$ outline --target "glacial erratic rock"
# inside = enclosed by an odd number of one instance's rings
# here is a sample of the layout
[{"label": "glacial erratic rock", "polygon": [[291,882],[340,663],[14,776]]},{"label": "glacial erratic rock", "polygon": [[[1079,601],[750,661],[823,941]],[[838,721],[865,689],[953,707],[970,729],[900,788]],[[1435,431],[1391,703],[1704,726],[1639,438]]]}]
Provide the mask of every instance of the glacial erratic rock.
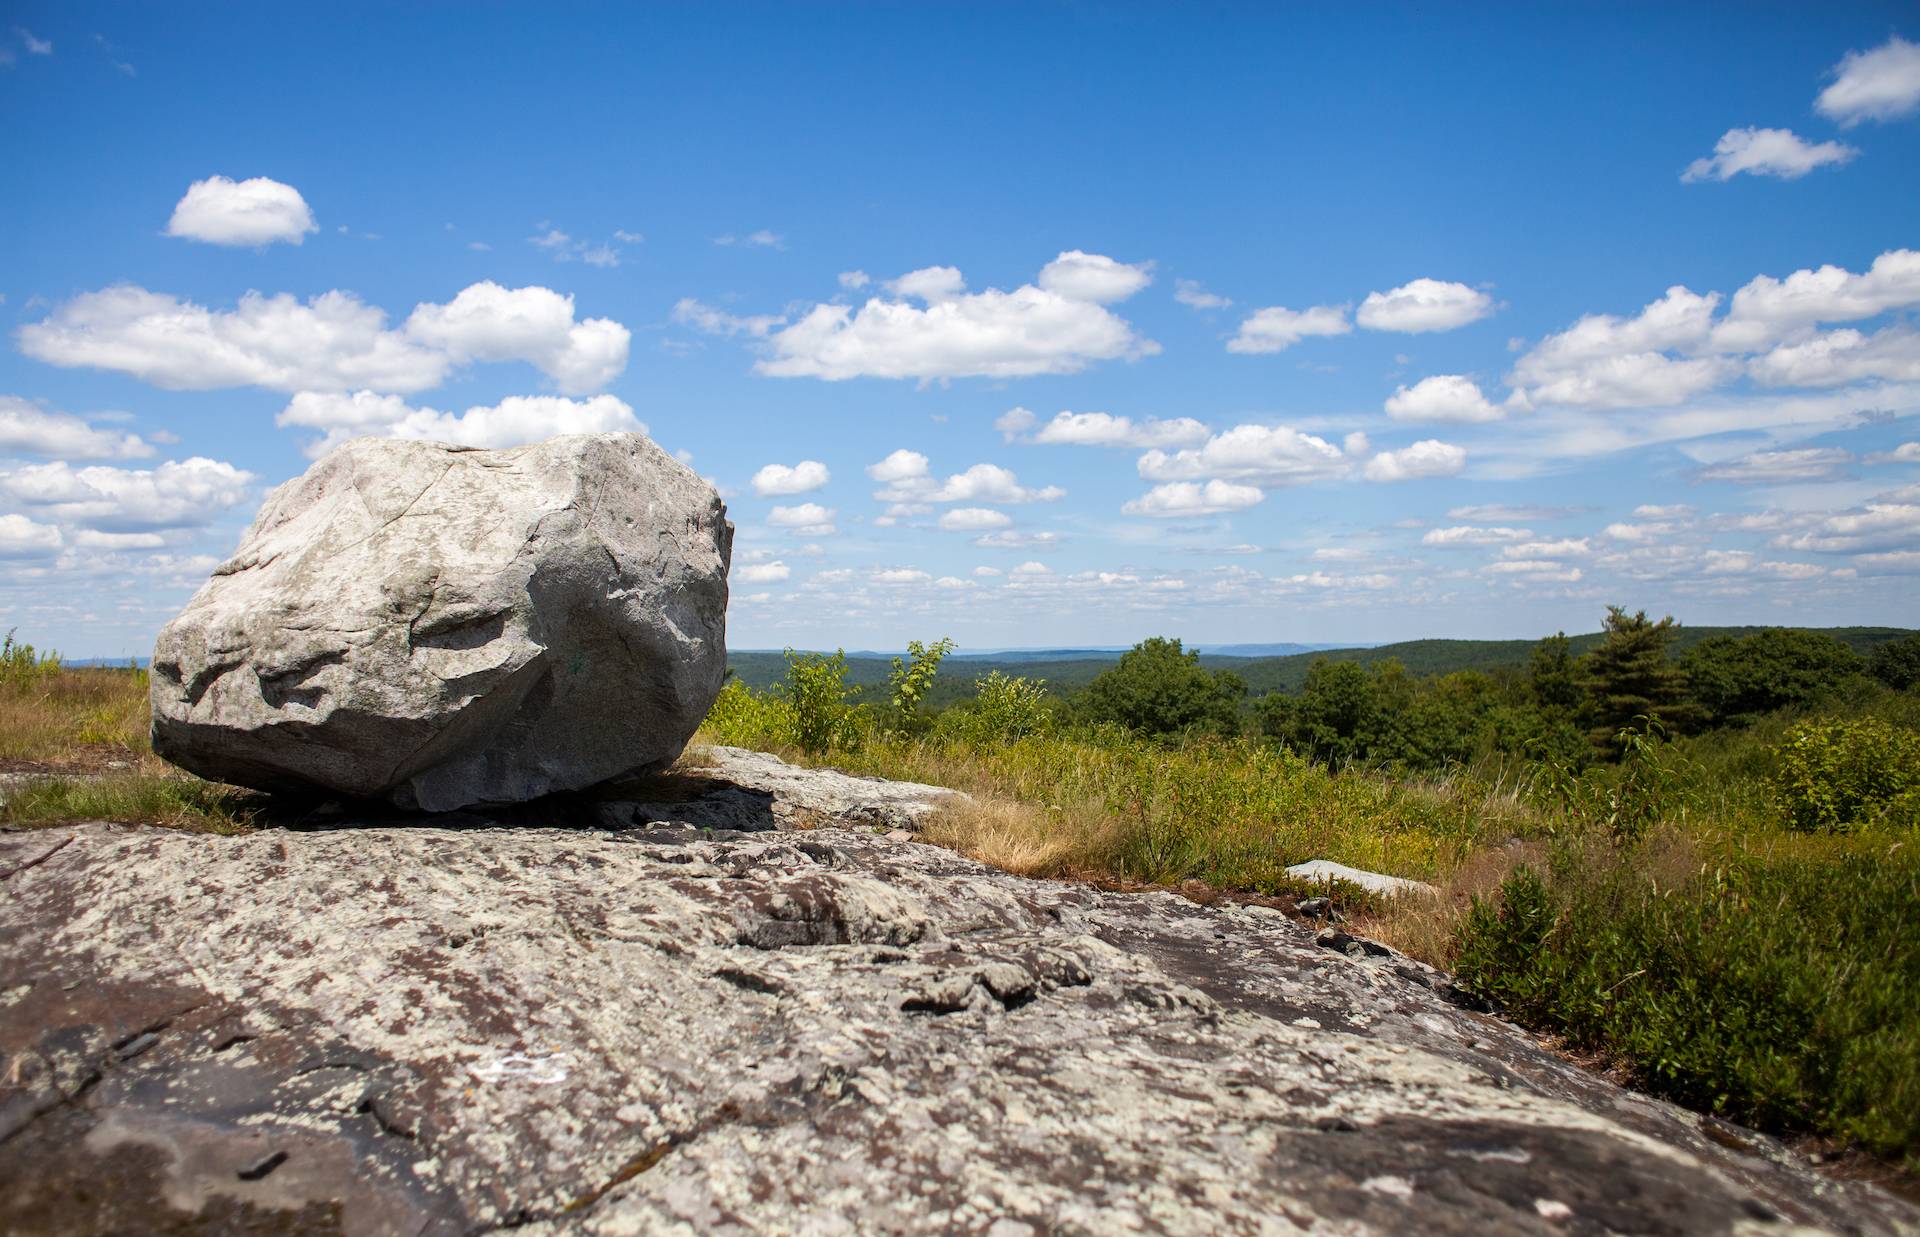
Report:
[{"label": "glacial erratic rock", "polygon": [[715,490],[640,434],[573,435],[504,451],[400,440],[362,439],[346,443],[269,496],[243,544],[160,634],[152,663],[153,743],[158,754],[204,777],[270,790],[316,788],[428,810],[526,800],[669,764],[689,740],[721,686],[731,529]]},{"label": "glacial erratic rock", "polygon": [[1631,1093],[1544,1052],[1520,1029],[1447,1001],[1442,977],[1393,954],[1335,952],[1281,913],[1013,877],[941,849],[840,827],[744,834],[659,825],[599,829],[556,818],[553,828],[357,828],[212,837],[104,824],[0,834],[0,1190],[0,1231],[239,1231],[455,1234],[518,1227],[530,1233],[1735,1233],[1914,1232],[1920,1212],[1870,1187],[1821,1178],[1767,1137],[1729,1138],[1687,1111]]}]

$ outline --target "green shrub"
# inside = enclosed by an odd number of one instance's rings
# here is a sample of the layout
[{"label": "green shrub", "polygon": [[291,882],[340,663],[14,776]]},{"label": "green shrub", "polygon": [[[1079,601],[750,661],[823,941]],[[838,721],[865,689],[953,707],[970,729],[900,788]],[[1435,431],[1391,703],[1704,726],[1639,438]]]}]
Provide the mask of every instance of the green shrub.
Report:
[{"label": "green shrub", "polygon": [[1054,726],[1052,701],[1043,682],[994,670],[976,681],[975,695],[972,700],[941,715],[939,731],[978,746],[1011,742],[1028,737],[1050,734]]},{"label": "green shrub", "polygon": [[1776,765],[1771,784],[1793,827],[1802,830],[1840,830],[1883,817],[1890,823],[1910,826],[1920,822],[1920,732],[1899,728],[1877,718],[1865,717],[1851,720],[1816,720],[1792,727],[1773,751]]},{"label": "green shrub", "polygon": [[15,642],[14,631],[10,630],[0,640],[0,684],[23,685],[40,678],[59,673],[62,668],[61,656],[56,652],[40,653],[30,644]]},{"label": "green shrub", "polygon": [[717,744],[757,749],[783,748],[796,743],[793,711],[787,701],[773,692],[755,693],[737,678],[728,678],[702,725],[707,737]]},{"label": "green shrub", "polygon": [[894,657],[888,676],[889,698],[888,727],[895,733],[909,736],[923,732],[932,722],[920,712],[920,706],[935,680],[940,662],[956,646],[951,638],[943,638],[930,646],[911,640],[907,649],[910,661]]},{"label": "green shrub", "polygon": [[1476,900],[1457,937],[1456,975],[1469,989],[1496,1000],[1517,1022],[1562,1033],[1578,1048],[1608,1051],[1628,1063],[1640,1084],[1676,1101],[1776,1132],[1816,1132],[1920,1165],[1920,938],[1912,923],[1920,898],[1920,862],[1904,847],[1833,854],[1737,854],[1666,885],[1633,864],[1626,852],[1591,844],[1561,846],[1547,875],[1524,867],[1507,878],[1497,898]]},{"label": "green shrub", "polygon": [[1541,742],[1535,750],[1535,764],[1523,785],[1529,800],[1578,832],[1590,828],[1602,829],[1617,843],[1635,843],[1661,822],[1684,818],[1695,773],[1690,760],[1670,742],[1656,719],[1643,717],[1617,734],[1611,747],[1620,753],[1618,764],[1589,766]]},{"label": "green shrub", "polygon": [[787,677],[777,690],[791,710],[794,742],[809,755],[824,753],[837,745],[851,747],[855,731],[854,714],[849,704],[850,690],[845,681],[847,670],[844,649],[831,654],[800,654],[789,648],[785,651]]}]

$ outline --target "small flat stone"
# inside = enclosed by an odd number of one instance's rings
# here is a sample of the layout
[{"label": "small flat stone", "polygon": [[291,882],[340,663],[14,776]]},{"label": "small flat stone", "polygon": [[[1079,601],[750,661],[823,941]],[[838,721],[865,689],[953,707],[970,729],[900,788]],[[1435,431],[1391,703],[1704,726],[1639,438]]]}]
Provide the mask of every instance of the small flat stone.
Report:
[{"label": "small flat stone", "polygon": [[1394,896],[1411,893],[1431,894],[1437,892],[1435,886],[1414,880],[1362,870],[1326,860],[1314,860],[1289,866],[1286,870],[1288,875],[1319,884],[1331,880],[1348,883],[1377,894]]}]

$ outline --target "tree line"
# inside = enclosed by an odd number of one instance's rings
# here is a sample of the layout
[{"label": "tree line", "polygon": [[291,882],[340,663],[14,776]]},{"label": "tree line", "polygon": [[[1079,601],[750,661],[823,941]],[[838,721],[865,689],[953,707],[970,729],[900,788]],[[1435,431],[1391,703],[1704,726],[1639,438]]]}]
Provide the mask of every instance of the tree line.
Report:
[{"label": "tree line", "polygon": [[1667,736],[1744,725],[1771,711],[1852,697],[1873,681],[1899,690],[1920,682],[1920,635],[1883,644],[1866,658],[1824,633],[1772,628],[1745,637],[1714,636],[1673,657],[1677,622],[1614,606],[1607,612],[1599,645],[1576,657],[1564,632],[1538,642],[1526,667],[1417,676],[1393,659],[1368,665],[1324,658],[1313,661],[1300,692],[1248,698],[1244,683],[1231,671],[1209,670],[1175,638],[1146,639],[1063,705],[1075,722],[1117,724],[1140,733],[1165,736],[1201,733],[1263,735],[1332,765],[1356,761],[1430,769],[1500,751],[1577,764],[1618,759],[1625,734],[1656,729]]}]

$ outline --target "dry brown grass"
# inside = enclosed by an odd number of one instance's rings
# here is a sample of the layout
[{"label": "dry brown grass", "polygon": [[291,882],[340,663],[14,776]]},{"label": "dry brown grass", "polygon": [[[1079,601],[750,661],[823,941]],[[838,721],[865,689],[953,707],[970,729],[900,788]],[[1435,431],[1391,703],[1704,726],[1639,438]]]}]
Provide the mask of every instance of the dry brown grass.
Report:
[{"label": "dry brown grass", "polygon": [[1543,866],[1548,848],[1539,840],[1473,851],[1440,883],[1435,894],[1402,896],[1382,903],[1377,909],[1356,918],[1354,930],[1440,969],[1451,969],[1458,928],[1468,914],[1474,898],[1491,896],[1511,873],[1522,865]]},{"label": "dry brown grass", "polygon": [[1086,868],[1088,856],[1101,848],[1096,835],[1111,828],[1111,823],[1077,814],[1069,819],[1062,812],[1006,798],[988,796],[944,807],[924,823],[919,840],[953,849],[972,858],[1017,875],[1048,877],[1069,876]]}]

